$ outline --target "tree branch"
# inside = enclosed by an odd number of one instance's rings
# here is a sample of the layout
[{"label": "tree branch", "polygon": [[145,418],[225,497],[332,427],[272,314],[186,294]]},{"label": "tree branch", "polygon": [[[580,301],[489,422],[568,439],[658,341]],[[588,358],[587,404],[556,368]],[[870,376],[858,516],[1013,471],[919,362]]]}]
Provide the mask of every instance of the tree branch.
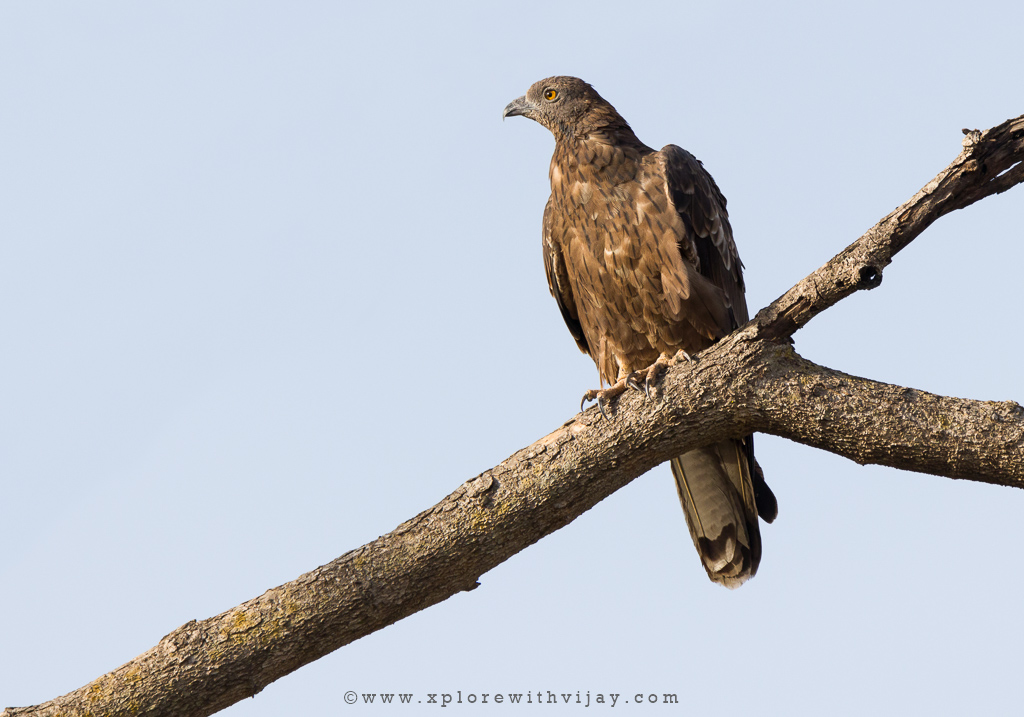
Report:
[{"label": "tree branch", "polygon": [[787,394],[790,400],[785,406],[765,406],[754,431],[769,433],[835,453],[861,464],[874,464],[942,476],[1024,488],[1024,408],[1014,402],[989,402],[946,397],[844,374],[812,363],[792,352],[773,355],[773,360],[790,364],[787,374],[769,377],[764,385],[755,381],[747,388],[766,391],[777,400]]},{"label": "tree branch", "polygon": [[801,281],[757,315],[758,338],[773,339],[791,335],[818,314],[858,290],[875,288],[881,283],[883,270],[891,263],[893,256],[908,245],[938,218],[993,194],[1001,193],[1024,180],[1024,114],[983,132],[964,129],[963,150],[956,159],[910,199],[881,220],[857,240],[820,268]]},{"label": "tree branch", "polygon": [[1024,410],[1019,405],[948,398],[850,376],[805,361],[784,340],[814,316],[858,289],[875,287],[892,256],[941,215],[1024,181],[1024,116],[982,133],[970,133],[960,156],[921,191],[848,248],[757,315],[752,323],[704,352],[694,364],[683,362],[667,371],[654,402],[634,392],[617,401],[614,420],[604,421],[595,409],[578,415],[560,428],[463,485],[437,505],[406,522],[387,535],[218,616],[181,626],[141,656],[78,690],[38,706],[6,709],[3,715],[208,715],[260,691],[269,683],[346,644],[462,591],[473,589],[480,575],[573,519],[638,476],[671,457],[725,437],[766,431],[858,461],[1024,488]]}]

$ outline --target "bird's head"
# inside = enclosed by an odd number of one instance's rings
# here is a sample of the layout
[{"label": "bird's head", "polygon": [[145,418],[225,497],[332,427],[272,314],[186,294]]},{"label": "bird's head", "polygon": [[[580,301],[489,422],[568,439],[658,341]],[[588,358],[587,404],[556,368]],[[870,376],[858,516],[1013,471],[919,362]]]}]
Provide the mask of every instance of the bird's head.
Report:
[{"label": "bird's head", "polygon": [[557,140],[583,138],[593,131],[615,123],[626,124],[610,104],[606,101],[587,83],[577,78],[568,76],[556,76],[539,81],[532,85],[525,95],[509,103],[504,109],[502,117],[523,116],[536,121],[550,130]]}]

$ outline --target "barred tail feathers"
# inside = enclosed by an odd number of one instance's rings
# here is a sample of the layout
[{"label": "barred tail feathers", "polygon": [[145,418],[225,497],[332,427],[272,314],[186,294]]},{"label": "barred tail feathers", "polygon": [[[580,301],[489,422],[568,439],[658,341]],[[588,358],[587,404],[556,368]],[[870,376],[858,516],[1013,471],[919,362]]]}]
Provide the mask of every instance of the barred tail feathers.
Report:
[{"label": "barred tail feathers", "polygon": [[685,454],[671,460],[671,466],[691,537],[710,579],[730,589],[735,589],[756,573],[761,555],[761,544],[756,503],[763,502],[763,497],[756,501],[750,468],[753,462],[751,446],[746,446],[741,439],[729,439]]}]

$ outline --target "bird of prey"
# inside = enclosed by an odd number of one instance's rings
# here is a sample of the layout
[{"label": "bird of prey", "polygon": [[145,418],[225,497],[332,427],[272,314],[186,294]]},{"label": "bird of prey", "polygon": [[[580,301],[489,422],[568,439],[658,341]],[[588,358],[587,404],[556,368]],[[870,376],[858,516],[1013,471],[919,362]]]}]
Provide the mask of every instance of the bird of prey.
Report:
[{"label": "bird of prey", "polygon": [[[657,152],[639,140],[622,116],[587,83],[575,77],[556,76],[538,82],[504,108],[503,117],[524,116],[550,129],[556,141],[549,172],[551,192],[543,214],[543,255],[549,288],[578,347],[594,359],[603,389],[587,391],[583,400],[595,400],[604,416],[608,402],[631,387],[649,393],[659,373],[679,355],[689,358],[748,321],[741,264],[726,211],[726,201],[712,177],[692,154],[672,144]],[[720,441],[672,459],[671,466],[691,536],[711,581],[735,589],[756,573],[762,550],[757,516],[771,523],[778,507],[753,456],[753,436]]]}]

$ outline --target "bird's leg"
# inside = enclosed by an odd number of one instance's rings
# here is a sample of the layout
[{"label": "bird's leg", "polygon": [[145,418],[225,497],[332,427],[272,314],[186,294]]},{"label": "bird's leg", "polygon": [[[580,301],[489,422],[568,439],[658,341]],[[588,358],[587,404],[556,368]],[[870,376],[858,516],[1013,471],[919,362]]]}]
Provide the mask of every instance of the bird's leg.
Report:
[{"label": "bird's leg", "polygon": [[622,394],[627,388],[628,376],[623,376],[614,384],[605,389],[593,389],[586,391],[581,401],[580,411],[584,410],[582,405],[588,401],[595,400],[600,411],[603,417],[610,420],[610,417],[606,409],[608,402]]}]

